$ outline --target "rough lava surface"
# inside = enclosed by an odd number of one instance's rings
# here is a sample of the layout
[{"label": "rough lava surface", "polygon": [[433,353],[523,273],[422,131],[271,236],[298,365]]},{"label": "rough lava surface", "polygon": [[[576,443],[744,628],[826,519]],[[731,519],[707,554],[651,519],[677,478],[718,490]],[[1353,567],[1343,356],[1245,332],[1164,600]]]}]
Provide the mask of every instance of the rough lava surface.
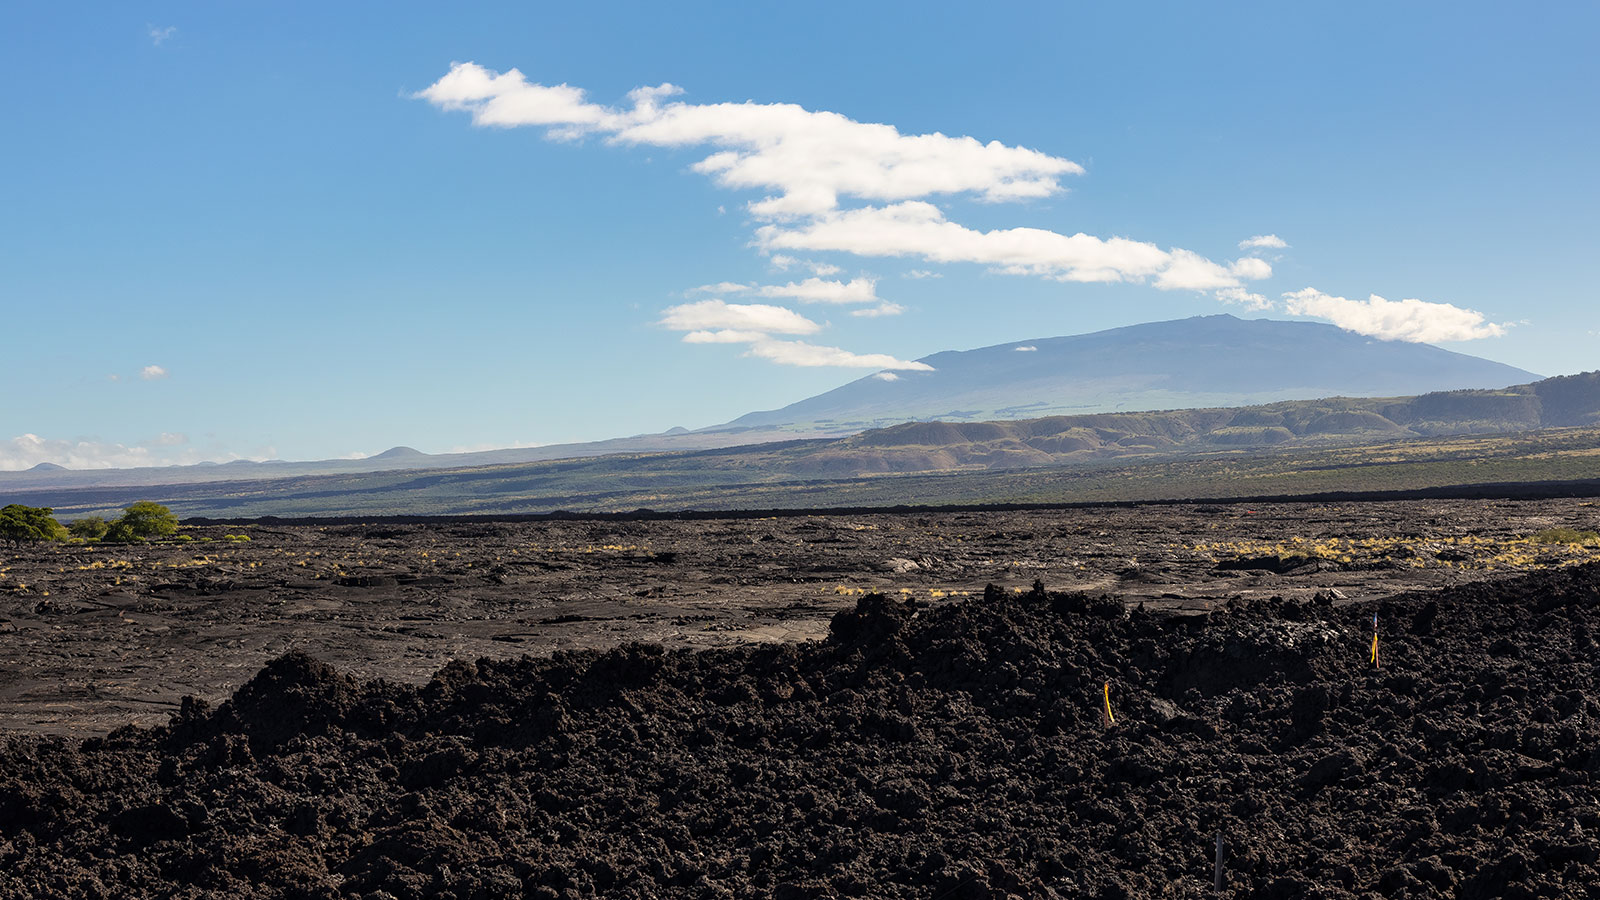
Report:
[{"label": "rough lava surface", "polygon": [[[939,607],[871,594],[836,614],[823,641],[697,650],[644,645],[447,665],[425,686],[357,680],[299,653],[277,658],[217,708],[189,701],[167,727],[119,730],[103,738],[9,736],[0,750],[0,895],[44,897],[546,898],[901,897],[1210,897],[1217,834],[1223,837],[1227,897],[1573,897],[1600,890],[1600,693],[1594,662],[1600,618],[1600,563],[1545,573],[1343,605],[1320,600],[1236,601],[1201,614],[1159,614],[1086,593],[996,591]],[[1376,613],[1381,668],[1368,656]]]}]

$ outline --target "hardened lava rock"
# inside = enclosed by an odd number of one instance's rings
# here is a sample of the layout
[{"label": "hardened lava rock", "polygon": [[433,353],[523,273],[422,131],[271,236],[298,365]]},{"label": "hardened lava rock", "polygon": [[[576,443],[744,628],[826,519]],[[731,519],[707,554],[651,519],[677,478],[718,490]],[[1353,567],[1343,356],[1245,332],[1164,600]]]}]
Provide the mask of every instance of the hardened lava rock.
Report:
[{"label": "hardened lava rock", "polygon": [[[1217,835],[1222,835],[1228,897],[1573,897],[1600,891],[1600,689],[1593,660],[1600,617],[1600,564],[1549,573],[1361,604],[1258,602],[1183,617],[1127,610],[1114,598],[1002,590],[936,608],[875,595],[836,615],[826,641],[694,652],[632,644],[610,651],[452,663],[423,687],[357,681],[305,656],[282,656],[216,709],[191,701],[164,729],[119,731],[102,740],[9,738],[0,749],[0,895],[11,897],[487,898],[1210,897]],[[1369,661],[1375,612],[1382,668]]]}]

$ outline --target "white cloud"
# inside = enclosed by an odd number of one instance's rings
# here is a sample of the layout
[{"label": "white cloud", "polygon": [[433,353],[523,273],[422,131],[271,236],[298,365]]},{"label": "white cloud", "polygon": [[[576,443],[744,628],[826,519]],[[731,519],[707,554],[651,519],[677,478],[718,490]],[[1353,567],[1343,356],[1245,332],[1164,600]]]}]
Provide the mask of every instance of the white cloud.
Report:
[{"label": "white cloud", "polygon": [[1060,192],[1060,176],[1083,173],[1078,163],[1026,148],[941,134],[903,135],[892,125],[858,122],[834,112],[808,110],[793,104],[661,102],[682,92],[671,84],[631,92],[632,108],[615,108],[587,102],[583,90],[566,85],[548,86],[530,82],[516,68],[500,74],[472,63],[457,63],[433,85],[413,95],[445,110],[467,111],[479,126],[551,126],[551,135],[559,139],[598,133],[617,143],[670,147],[710,146],[715,151],[690,167],[729,188],[766,190],[774,193],[749,207],[762,218],[814,215],[836,208],[842,196],[880,202],[938,195],[972,194],[991,202],[1043,197]]},{"label": "white cloud", "polygon": [[1240,278],[1251,280],[1260,280],[1270,277],[1272,273],[1271,265],[1265,261],[1255,257],[1245,257],[1235,260],[1229,267],[1229,272]]},{"label": "white cloud", "polygon": [[897,303],[885,301],[876,306],[851,311],[850,315],[854,317],[862,317],[873,318],[903,314],[907,308]]},{"label": "white cloud", "polygon": [[1018,346],[1013,348],[1014,352],[1036,352],[1038,348],[1032,345],[1025,345],[1023,346]]},{"label": "white cloud", "polygon": [[806,367],[841,367],[891,369],[921,371],[933,371],[933,367],[921,362],[900,360],[888,354],[857,354],[837,348],[814,345],[799,341],[768,340],[755,342],[744,355],[767,359],[779,364]]},{"label": "white cloud", "polygon": [[721,300],[706,300],[671,307],[663,311],[660,323],[669,329],[696,332],[729,329],[750,332],[792,334],[811,334],[820,329],[819,325],[787,308],[761,304],[728,304]]},{"label": "white cloud", "polygon": [[682,341],[686,343],[750,343],[767,339],[768,335],[762,332],[730,329],[719,329],[717,330],[703,330],[691,331],[683,336]]},{"label": "white cloud", "polygon": [[176,35],[178,30],[176,26],[171,26],[159,27],[152,25],[147,25],[147,35],[155,46],[159,46],[169,39]]},{"label": "white cloud", "polygon": [[[672,307],[664,311],[660,324],[668,328],[687,331],[681,340],[695,344],[748,344],[749,348],[743,355],[769,360],[782,365],[813,367],[830,366],[861,368],[932,370],[928,365],[904,361],[887,354],[858,354],[838,348],[774,339],[771,334],[810,334],[820,329],[819,325],[787,308],[756,304],[729,304],[719,300],[706,300]],[[895,304],[883,303],[878,308],[856,311],[867,315],[893,315],[903,310]]]},{"label": "white cloud", "polygon": [[[543,126],[551,139],[601,138],[616,145],[698,149],[705,154],[689,167],[725,188],[760,192],[746,208],[756,221],[755,243],[779,272],[804,266],[813,276],[779,286],[721,282],[691,291],[864,306],[851,315],[870,317],[897,314],[903,307],[878,299],[875,279],[832,280],[839,267],[805,260],[805,254],[847,253],[862,257],[899,257],[935,264],[969,263],[1001,272],[1072,282],[1145,284],[1161,290],[1201,291],[1253,310],[1273,309],[1274,303],[1247,285],[1274,275],[1271,264],[1255,254],[1221,263],[1191,250],[1118,236],[1104,237],[1027,227],[976,230],[953,221],[932,200],[955,196],[995,203],[1051,196],[1063,190],[1062,178],[1084,172],[1076,162],[1029,148],[935,133],[908,136],[891,125],[859,122],[838,113],[779,103],[687,103],[673,84],[636,89],[618,106],[590,102],[579,87],[532,83],[515,68],[501,74],[472,63],[461,63],[415,96],[443,110],[465,111],[481,127]],[[684,332],[691,343],[749,343],[751,355],[791,365],[873,365],[893,357],[770,339],[771,334],[812,334],[821,327],[783,306],[727,305],[716,299],[666,309],[661,323]],[[1290,313],[1326,318],[1349,330],[1389,339],[1420,341],[1462,340],[1503,334],[1507,326],[1490,323],[1478,312],[1416,300],[1346,300],[1309,289],[1284,295]],[[1243,251],[1279,250],[1290,246],[1276,234],[1259,234],[1238,242]],[[905,278],[939,277],[932,269],[906,270]]]},{"label": "white cloud", "polygon": [[113,382],[118,382],[122,381],[122,376],[119,374],[108,374],[106,377],[108,381]]},{"label": "white cloud", "polygon": [[797,283],[792,282],[782,285],[761,286],[754,288],[754,292],[761,297],[774,298],[790,298],[810,303],[848,304],[877,302],[878,298],[875,291],[876,279],[868,278],[858,278],[845,282],[812,277]]},{"label": "white cloud", "polygon": [[1420,342],[1461,341],[1502,336],[1509,326],[1487,322],[1485,314],[1446,303],[1426,302],[1418,299],[1388,300],[1374,293],[1364,302],[1328,295],[1309,287],[1298,291],[1285,293],[1287,311],[1292,314],[1325,318],[1342,329],[1386,340]]},{"label": "white cloud", "polygon": [[145,380],[156,380],[168,377],[168,371],[160,365],[147,365],[140,370],[140,377]]},{"label": "white cloud", "polygon": [[719,294],[748,292],[752,286],[746,284],[731,282],[720,282],[696,287],[684,292],[689,295],[704,293],[714,293]]},{"label": "white cloud", "polygon": [[900,376],[892,372],[886,372],[877,373],[870,377],[887,382],[894,382],[900,380]]},{"label": "white cloud", "polygon": [[192,464],[207,459],[223,462],[243,458],[259,459],[264,457],[248,457],[220,451],[216,448],[202,449],[189,446],[189,437],[180,433],[164,433],[153,439],[132,444],[83,439],[79,440],[49,439],[29,432],[0,442],[0,471],[15,471],[28,469],[40,463],[51,463],[73,469],[124,468]]},{"label": "white cloud", "polygon": [[1241,287],[1231,287],[1217,290],[1215,293],[1217,297],[1225,302],[1242,305],[1251,310],[1260,311],[1273,309],[1275,305],[1272,300],[1260,294],[1251,292]]},{"label": "white cloud", "polygon": [[1156,277],[1155,287],[1165,290],[1209,290],[1237,286],[1242,275],[1188,250],[1174,249],[1168,255],[1167,263]]},{"label": "white cloud", "polygon": [[1157,288],[1202,290],[1241,285],[1241,278],[1260,270],[1252,267],[1240,274],[1184,249],[1163,250],[1153,244],[1122,238],[1104,239],[1080,233],[1070,236],[1043,229],[1022,227],[981,232],[948,220],[939,208],[928,202],[912,201],[885,207],[870,207],[824,214],[796,227],[768,224],[757,229],[757,242],[768,250],[842,251],[864,256],[915,257],[938,263],[966,262],[990,265],[1008,273],[1037,275],[1073,282],[1145,282],[1153,279]]}]

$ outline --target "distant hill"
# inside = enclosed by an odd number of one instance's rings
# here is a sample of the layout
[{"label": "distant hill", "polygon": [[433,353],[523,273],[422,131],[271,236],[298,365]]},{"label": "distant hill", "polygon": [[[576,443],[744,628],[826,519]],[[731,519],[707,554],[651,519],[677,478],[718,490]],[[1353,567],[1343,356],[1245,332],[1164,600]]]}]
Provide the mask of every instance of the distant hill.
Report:
[{"label": "distant hill", "polygon": [[1453,435],[1518,433],[1543,429],[1600,425],[1600,371],[1498,389],[1437,392],[1402,398],[1325,398],[1245,407],[1059,416],[1009,422],[916,422],[870,431],[823,444],[794,462],[792,471],[831,477],[869,474],[1036,467],[1138,456],[1166,457],[1223,450],[1312,447]]},{"label": "distant hill", "polygon": [[746,414],[723,427],[783,428],[793,433],[858,431],[912,421],[968,422],[1025,419],[1064,414],[1236,406],[1333,396],[1395,396],[1471,388],[1494,388],[1533,381],[1541,376],[1514,367],[1424,344],[1379,341],[1329,325],[1216,315],[1130,326],[1081,335],[1016,341],[973,350],[940,352],[917,360],[933,367],[933,372],[878,373],[776,410]]},{"label": "distant hill", "polygon": [[368,458],[375,460],[412,460],[425,458],[429,455],[408,446],[395,446],[383,452]]},{"label": "distant hill", "polygon": [[54,507],[60,515],[110,514],[134,499],[157,499],[185,516],[338,516],[523,513],[552,511],[703,510],[1254,496],[1341,490],[1412,490],[1436,486],[1531,481],[1596,481],[1600,470],[1600,371],[1500,389],[1442,392],[1402,398],[1329,398],[1236,408],[1097,414],[990,423],[910,423],[837,439],[812,439],[688,452],[637,453],[506,464],[135,487],[6,487],[7,501]]}]

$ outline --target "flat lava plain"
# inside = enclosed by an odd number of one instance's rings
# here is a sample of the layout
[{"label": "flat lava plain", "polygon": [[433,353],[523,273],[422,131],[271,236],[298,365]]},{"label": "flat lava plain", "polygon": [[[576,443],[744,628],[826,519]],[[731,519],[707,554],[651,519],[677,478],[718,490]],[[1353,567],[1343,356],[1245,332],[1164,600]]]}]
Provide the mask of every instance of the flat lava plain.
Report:
[{"label": "flat lava plain", "polygon": [[1049,590],[1116,596],[1130,605],[1197,613],[1237,599],[1309,600],[1320,592],[1342,604],[1578,562],[1600,556],[1594,547],[1537,543],[1531,537],[1550,528],[1596,529],[1600,506],[1585,500],[1434,500],[1335,504],[1169,505],[1014,512],[966,512],[638,521],[612,520],[184,528],[188,541],[128,546],[9,545],[0,553],[0,731],[96,736],[128,724],[163,725],[188,694],[212,703],[224,701],[271,659],[298,650],[357,678],[422,684],[451,659],[510,658],[574,649],[605,649],[636,641],[689,649],[821,639],[832,616],[871,591],[937,605],[982,594],[987,584],[1018,593],[1040,580]]}]

